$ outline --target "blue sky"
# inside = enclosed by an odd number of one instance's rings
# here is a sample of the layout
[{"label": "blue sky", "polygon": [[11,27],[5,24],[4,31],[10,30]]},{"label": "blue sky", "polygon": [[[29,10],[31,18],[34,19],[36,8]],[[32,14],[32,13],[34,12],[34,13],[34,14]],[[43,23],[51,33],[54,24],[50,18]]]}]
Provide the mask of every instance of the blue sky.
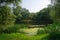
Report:
[{"label": "blue sky", "polygon": [[27,9],[31,12],[37,12],[42,9],[46,7],[50,4],[50,1],[48,0],[22,0],[22,5],[21,3],[22,8],[26,8]]}]

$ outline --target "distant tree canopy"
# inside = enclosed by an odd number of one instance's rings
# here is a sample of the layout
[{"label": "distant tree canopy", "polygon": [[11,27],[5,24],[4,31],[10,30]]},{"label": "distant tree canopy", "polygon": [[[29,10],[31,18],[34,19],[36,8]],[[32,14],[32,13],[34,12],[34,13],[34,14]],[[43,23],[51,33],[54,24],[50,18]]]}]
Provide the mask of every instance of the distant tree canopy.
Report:
[{"label": "distant tree canopy", "polygon": [[28,9],[22,8],[21,11],[22,19],[28,19],[29,17],[29,13],[30,13]]},{"label": "distant tree canopy", "polygon": [[29,19],[33,20],[34,19],[37,17],[37,13],[30,13],[29,15]]},{"label": "distant tree canopy", "polygon": [[37,15],[35,19],[34,18],[35,22],[35,23],[39,24],[43,24],[47,25],[48,24],[52,24],[53,22],[53,21],[50,16],[49,13],[49,12],[48,8],[44,8],[46,9],[43,9],[37,13]]},{"label": "distant tree canopy", "polygon": [[15,22],[17,23],[21,23],[23,19],[24,20],[30,19],[29,18],[29,13],[30,13],[28,9],[24,8],[22,8],[19,6],[18,6],[12,10],[14,10],[14,15],[18,16],[17,17]]}]

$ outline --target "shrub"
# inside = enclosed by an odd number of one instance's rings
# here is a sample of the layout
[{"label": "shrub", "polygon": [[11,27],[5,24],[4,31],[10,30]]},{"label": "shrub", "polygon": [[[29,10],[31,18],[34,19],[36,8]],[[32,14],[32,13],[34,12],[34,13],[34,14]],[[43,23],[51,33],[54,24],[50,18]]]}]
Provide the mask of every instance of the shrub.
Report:
[{"label": "shrub", "polygon": [[55,25],[57,24],[53,24],[53,25],[46,28],[45,30],[48,34],[49,32],[49,36],[48,36],[42,39],[45,40],[45,39],[48,40],[60,40],[60,22],[59,24]]},{"label": "shrub", "polygon": [[44,29],[40,30],[42,29],[38,29],[37,34],[38,35],[45,34],[46,33]]},{"label": "shrub", "polygon": [[9,27],[6,29],[1,31],[1,33],[13,33],[20,32],[19,29],[22,28],[27,28],[29,26],[26,24],[15,24],[14,26],[10,27]]},{"label": "shrub", "polygon": [[9,27],[5,30],[1,31],[3,33],[15,33],[19,30],[17,29],[20,29],[20,27],[14,26],[13,27]]}]

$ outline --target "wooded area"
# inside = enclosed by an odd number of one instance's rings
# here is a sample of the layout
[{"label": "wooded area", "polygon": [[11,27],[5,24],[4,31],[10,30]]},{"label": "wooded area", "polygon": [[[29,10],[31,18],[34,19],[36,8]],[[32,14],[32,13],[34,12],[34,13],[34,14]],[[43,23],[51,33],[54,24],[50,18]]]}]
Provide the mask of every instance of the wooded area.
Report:
[{"label": "wooded area", "polygon": [[[20,4],[22,3],[22,0],[0,0],[0,40],[60,40],[60,0],[50,0],[51,1],[51,4],[49,4],[47,8],[43,8],[43,9],[35,13],[31,13],[31,12],[29,12],[29,10],[25,8],[22,8]],[[40,27],[43,28],[44,30],[40,30],[40,29],[38,29],[37,34],[33,36],[31,36],[31,39],[29,35],[29,39],[25,32],[19,30],[23,28],[28,28],[29,29],[29,28],[36,28],[37,27],[37,28],[40,28]],[[11,36],[12,37],[12,39],[8,38],[9,37]],[[34,27],[31,26],[35,25]],[[6,36],[7,38],[4,38]],[[10,6],[12,5],[13,7]],[[42,24],[43,26],[41,26]],[[7,34],[8,36],[6,36]],[[35,26],[38,25],[38,26]],[[9,36],[9,35],[11,35]],[[16,35],[18,35],[16,36]],[[22,35],[24,35],[22,36]],[[17,37],[15,38],[15,37]],[[35,38],[33,39],[33,38]],[[21,35],[21,36],[20,36]],[[40,38],[41,37],[41,38]],[[27,38],[28,38],[28,39]]]}]

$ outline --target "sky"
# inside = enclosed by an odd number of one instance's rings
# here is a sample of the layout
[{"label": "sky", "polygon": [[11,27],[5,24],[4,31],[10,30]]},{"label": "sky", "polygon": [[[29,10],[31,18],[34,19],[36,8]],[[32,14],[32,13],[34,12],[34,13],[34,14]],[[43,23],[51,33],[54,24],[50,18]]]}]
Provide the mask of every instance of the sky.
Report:
[{"label": "sky", "polygon": [[50,1],[48,0],[22,0],[22,3],[21,4],[22,8],[26,8],[27,9],[31,12],[37,12],[46,7],[50,4]]}]

